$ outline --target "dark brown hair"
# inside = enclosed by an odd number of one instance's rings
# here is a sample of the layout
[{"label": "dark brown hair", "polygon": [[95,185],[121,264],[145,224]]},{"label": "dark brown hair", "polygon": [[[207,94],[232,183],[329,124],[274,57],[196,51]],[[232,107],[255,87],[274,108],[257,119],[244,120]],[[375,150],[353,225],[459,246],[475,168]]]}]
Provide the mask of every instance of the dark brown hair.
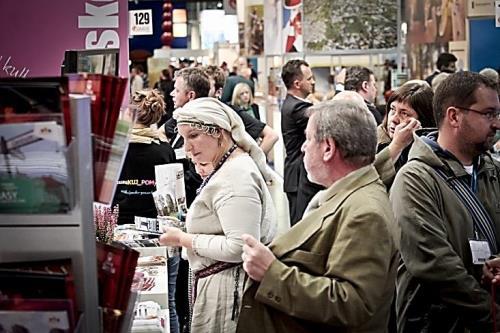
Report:
[{"label": "dark brown hair", "polygon": [[436,90],[433,101],[434,116],[437,126],[440,127],[447,109],[451,106],[458,106],[467,108],[476,102],[475,92],[480,86],[484,86],[498,92],[498,88],[497,83],[478,73],[467,71],[463,71],[452,74],[441,83]]},{"label": "dark brown hair", "polygon": [[217,90],[223,88],[225,83],[226,78],[224,73],[222,69],[214,65],[209,65],[204,68],[206,73],[210,78],[214,79],[214,83],[215,90]]},{"label": "dark brown hair", "polygon": [[299,59],[294,59],[287,62],[283,67],[281,76],[284,83],[287,89],[292,88],[294,80],[301,80],[303,75],[301,67],[303,65],[309,68],[309,64],[303,60]]},{"label": "dark brown hair", "polygon": [[369,82],[370,80],[370,75],[373,75],[373,72],[369,69],[365,67],[354,66],[348,68],[346,72],[346,76],[344,86],[345,84],[345,90],[359,91],[362,89],[362,85],[364,81]]},{"label": "dark brown hair", "polygon": [[132,97],[132,104],[137,106],[137,123],[145,126],[149,126],[157,123],[165,112],[165,104],[163,95],[156,89],[142,90],[136,92]]},{"label": "dark brown hair", "polygon": [[426,128],[431,127],[435,127],[432,105],[433,97],[434,95],[432,89],[425,83],[407,83],[395,90],[388,100],[386,106],[386,115],[383,122],[384,129],[386,128],[391,104],[395,101],[408,104],[417,114],[422,127]]}]

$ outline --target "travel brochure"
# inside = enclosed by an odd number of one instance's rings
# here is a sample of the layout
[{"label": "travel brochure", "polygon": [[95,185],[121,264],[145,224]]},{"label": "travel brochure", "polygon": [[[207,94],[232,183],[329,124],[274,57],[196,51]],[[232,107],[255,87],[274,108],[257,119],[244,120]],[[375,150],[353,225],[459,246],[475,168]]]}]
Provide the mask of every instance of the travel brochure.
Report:
[{"label": "travel brochure", "polygon": [[70,332],[70,325],[67,311],[1,311],[0,309],[0,332],[19,332],[28,333],[32,332],[41,333],[55,333],[53,332],[63,333]]},{"label": "travel brochure", "polygon": [[184,178],[184,174],[183,165],[180,163],[172,163],[168,164],[160,165],[155,166],[155,172],[156,190],[153,194],[154,201],[158,212],[158,216],[168,216],[179,217],[187,212]]},{"label": "travel brochure", "polygon": [[59,119],[58,124],[62,125],[65,131],[65,143],[69,144],[72,139],[71,119],[70,112],[68,88],[68,78],[64,77],[41,77],[28,79],[0,78],[0,123],[10,123],[31,122],[46,121],[46,116],[59,115]]},{"label": "travel brochure", "polygon": [[63,127],[54,121],[41,121],[22,123],[0,124],[0,213],[66,213],[72,208],[72,192],[65,143],[65,137]]},{"label": "travel brochure", "polygon": [[99,292],[99,304],[103,309],[103,318],[104,332],[119,332],[124,322],[124,317],[120,315],[117,316],[118,313],[126,313],[129,308],[129,299],[131,296],[131,289],[139,253],[129,247],[117,242],[113,242],[108,244],[97,242],[97,265]]},{"label": "travel brochure", "polygon": [[0,213],[20,214],[56,214],[69,212],[74,206],[74,192],[71,172],[74,168],[68,154],[68,146],[72,141],[71,116],[69,106],[69,93],[85,94],[91,96],[91,126],[93,142],[94,201],[109,205],[113,199],[116,185],[127,150],[129,134],[135,120],[135,108],[122,106],[128,79],[105,75],[80,73],[82,74],[70,74],[66,77],[17,79],[5,78],[0,79]]}]

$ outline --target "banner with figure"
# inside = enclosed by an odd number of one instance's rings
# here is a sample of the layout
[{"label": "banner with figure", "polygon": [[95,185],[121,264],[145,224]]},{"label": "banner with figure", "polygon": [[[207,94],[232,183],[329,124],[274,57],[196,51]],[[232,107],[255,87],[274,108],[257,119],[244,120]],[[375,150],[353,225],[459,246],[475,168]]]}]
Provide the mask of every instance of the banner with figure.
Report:
[{"label": "banner with figure", "polygon": [[292,52],[303,52],[303,45],[302,22],[302,0],[283,0],[282,32],[283,50],[285,53]]},{"label": "banner with figure", "polygon": [[[410,71],[411,77],[420,78],[425,78],[434,71],[438,54],[445,52],[449,52],[448,43],[454,41],[465,41],[466,33],[466,0],[408,0],[405,4],[405,9],[402,13],[402,22],[405,22],[407,26],[406,45],[406,50],[408,57],[408,67]],[[460,69],[464,69],[462,64],[458,63]]]}]

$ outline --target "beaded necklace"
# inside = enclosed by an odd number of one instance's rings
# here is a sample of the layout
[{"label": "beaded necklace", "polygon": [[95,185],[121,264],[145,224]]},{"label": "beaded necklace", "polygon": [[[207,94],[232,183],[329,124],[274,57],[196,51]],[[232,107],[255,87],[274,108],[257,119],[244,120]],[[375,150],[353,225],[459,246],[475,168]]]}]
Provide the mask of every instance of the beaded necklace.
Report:
[{"label": "beaded necklace", "polygon": [[196,191],[197,196],[201,191],[207,184],[208,182],[212,177],[220,168],[225,162],[229,157],[238,147],[235,143],[221,158],[217,165],[214,169],[203,181],[199,188]]}]

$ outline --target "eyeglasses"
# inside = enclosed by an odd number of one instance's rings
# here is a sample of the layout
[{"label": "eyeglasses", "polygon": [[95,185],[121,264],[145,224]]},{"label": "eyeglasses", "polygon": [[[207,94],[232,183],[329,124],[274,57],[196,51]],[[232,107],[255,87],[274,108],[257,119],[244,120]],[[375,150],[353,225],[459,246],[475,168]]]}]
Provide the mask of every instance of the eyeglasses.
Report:
[{"label": "eyeglasses", "polygon": [[479,114],[485,117],[490,121],[496,120],[500,120],[500,109],[494,109],[490,111],[484,112],[483,112],[473,109],[458,106],[454,106],[454,107],[462,110],[469,111]]}]

